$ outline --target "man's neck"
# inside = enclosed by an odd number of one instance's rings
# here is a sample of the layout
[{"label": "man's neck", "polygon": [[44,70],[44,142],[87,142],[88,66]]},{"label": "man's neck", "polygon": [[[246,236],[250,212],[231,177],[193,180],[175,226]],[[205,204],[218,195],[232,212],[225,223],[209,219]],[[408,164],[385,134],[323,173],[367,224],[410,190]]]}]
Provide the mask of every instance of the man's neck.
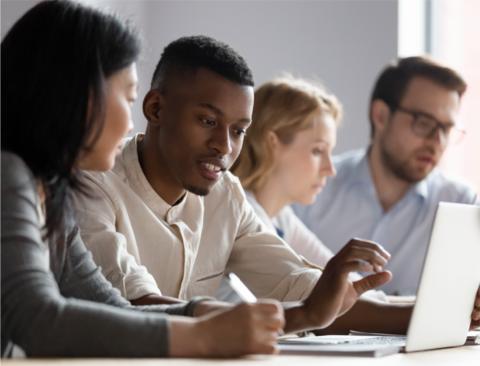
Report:
[{"label": "man's neck", "polygon": [[186,192],[171,176],[168,170],[163,157],[160,151],[158,151],[158,145],[148,137],[147,133],[137,144],[137,150],[140,166],[147,180],[155,192],[168,204],[174,206],[178,201],[179,203]]},{"label": "man's neck", "polygon": [[411,183],[401,179],[394,175],[382,162],[380,147],[374,143],[370,148],[368,154],[368,163],[377,195],[384,212],[389,211],[395,204],[399,202],[411,186]]},{"label": "man's neck", "polygon": [[291,203],[283,194],[282,190],[275,183],[272,179],[267,179],[267,182],[263,186],[263,187],[253,192],[256,199],[270,218],[277,216],[283,208]]}]

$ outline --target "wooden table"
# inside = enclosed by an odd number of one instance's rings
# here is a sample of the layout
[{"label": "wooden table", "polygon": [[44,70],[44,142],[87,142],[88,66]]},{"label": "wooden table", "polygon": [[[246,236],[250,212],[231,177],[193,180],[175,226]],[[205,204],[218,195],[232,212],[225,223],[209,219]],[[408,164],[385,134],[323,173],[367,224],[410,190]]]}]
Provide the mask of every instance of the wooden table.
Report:
[{"label": "wooden table", "polygon": [[427,365],[444,366],[480,366],[480,345],[478,346],[469,346],[406,354],[396,354],[378,358],[336,357],[284,356],[250,356],[237,359],[34,359],[12,360],[2,360],[1,364],[7,366],[111,366],[160,366],[211,365],[220,366],[227,365],[242,366],[246,365],[253,366],[275,365],[286,366],[332,365],[353,366],[366,366],[385,365],[389,366],[406,365],[422,366]]}]

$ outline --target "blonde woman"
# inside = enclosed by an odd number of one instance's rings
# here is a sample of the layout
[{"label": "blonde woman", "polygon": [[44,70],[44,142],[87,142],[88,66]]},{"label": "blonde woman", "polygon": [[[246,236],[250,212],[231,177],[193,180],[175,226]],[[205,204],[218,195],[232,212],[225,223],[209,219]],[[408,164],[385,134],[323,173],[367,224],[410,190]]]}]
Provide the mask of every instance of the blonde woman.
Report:
[{"label": "blonde woman", "polygon": [[[326,92],[320,84],[289,76],[285,76],[266,83],[255,92],[255,103],[253,111],[253,123],[247,132],[241,153],[232,169],[232,173],[238,176],[245,190],[247,198],[257,214],[272,232],[276,233],[286,241],[296,253],[313,263],[323,267],[334,255],[296,216],[289,205],[293,203],[312,204],[325,184],[327,178],[337,174],[330,155],[336,143],[336,130],[342,114],[342,108],[336,97]],[[385,294],[381,291],[369,291],[368,296],[387,302]],[[360,278],[359,274],[351,273],[353,281]]]}]

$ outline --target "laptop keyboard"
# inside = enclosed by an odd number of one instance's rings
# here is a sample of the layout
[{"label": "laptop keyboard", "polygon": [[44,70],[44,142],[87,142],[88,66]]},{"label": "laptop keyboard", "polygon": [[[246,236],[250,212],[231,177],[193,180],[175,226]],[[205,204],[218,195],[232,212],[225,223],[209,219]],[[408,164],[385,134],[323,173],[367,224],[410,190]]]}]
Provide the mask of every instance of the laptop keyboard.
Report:
[{"label": "laptop keyboard", "polygon": [[406,343],[406,337],[375,337],[377,338],[373,338],[358,340],[354,340],[350,341],[342,342],[341,343],[368,345],[387,345],[404,346]]}]

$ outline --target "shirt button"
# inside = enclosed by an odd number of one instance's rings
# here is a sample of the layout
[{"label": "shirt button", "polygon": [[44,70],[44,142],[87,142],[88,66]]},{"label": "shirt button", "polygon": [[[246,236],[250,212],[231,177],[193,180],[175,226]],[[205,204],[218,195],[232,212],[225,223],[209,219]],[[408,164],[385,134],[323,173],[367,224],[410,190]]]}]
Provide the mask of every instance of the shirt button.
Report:
[{"label": "shirt button", "polygon": [[119,279],[119,275],[113,275],[111,278],[112,281],[117,281]]}]

